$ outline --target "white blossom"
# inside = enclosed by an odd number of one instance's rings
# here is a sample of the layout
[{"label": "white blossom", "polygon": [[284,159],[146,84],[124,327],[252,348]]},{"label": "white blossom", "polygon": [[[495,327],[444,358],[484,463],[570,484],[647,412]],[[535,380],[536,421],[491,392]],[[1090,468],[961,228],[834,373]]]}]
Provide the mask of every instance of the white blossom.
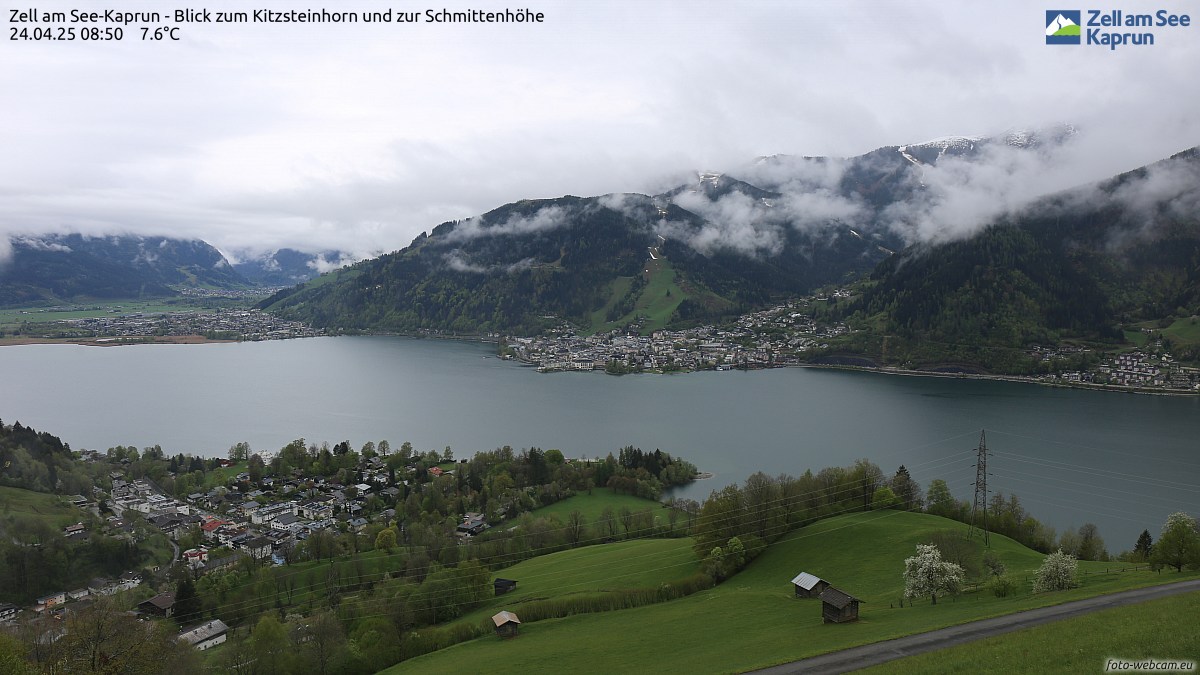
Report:
[{"label": "white blossom", "polygon": [[918,597],[930,596],[935,605],[938,593],[956,593],[962,586],[964,573],[963,568],[957,564],[941,560],[940,550],[933,544],[917,544],[917,555],[905,559],[905,570],[903,575],[905,582],[905,597],[910,599]]},{"label": "white blossom", "polygon": [[1077,562],[1075,556],[1064,552],[1060,549],[1046,557],[1041,567],[1037,570],[1033,584],[1035,592],[1064,590],[1074,586],[1077,568]]}]

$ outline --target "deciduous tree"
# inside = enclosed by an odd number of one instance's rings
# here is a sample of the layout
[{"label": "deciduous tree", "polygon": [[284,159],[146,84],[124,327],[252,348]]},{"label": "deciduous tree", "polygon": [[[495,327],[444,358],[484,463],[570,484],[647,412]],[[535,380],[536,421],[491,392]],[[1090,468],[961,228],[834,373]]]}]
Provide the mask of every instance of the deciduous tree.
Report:
[{"label": "deciduous tree", "polygon": [[1041,567],[1037,570],[1033,583],[1034,592],[1052,591],[1069,589],[1076,584],[1077,562],[1076,557],[1060,549],[1045,558]]},{"label": "deciduous tree", "polygon": [[1181,572],[1185,565],[1200,566],[1200,535],[1198,531],[1196,519],[1184,512],[1178,512],[1170,515],[1163,527],[1159,540],[1153,547],[1150,558],[1151,563],[1157,567],[1172,567]]},{"label": "deciduous tree", "polygon": [[957,593],[961,587],[964,573],[962,567],[956,564],[944,561],[937,546],[930,544],[917,544],[916,555],[905,559],[905,569],[903,575],[905,583],[904,596],[909,599],[927,596],[931,597],[931,604],[936,604],[938,593]]}]

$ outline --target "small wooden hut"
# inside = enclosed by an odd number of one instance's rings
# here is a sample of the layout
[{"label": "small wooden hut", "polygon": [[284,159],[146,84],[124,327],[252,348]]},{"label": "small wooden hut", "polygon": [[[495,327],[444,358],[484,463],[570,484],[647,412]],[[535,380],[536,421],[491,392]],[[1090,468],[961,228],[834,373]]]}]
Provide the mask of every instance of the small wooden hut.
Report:
[{"label": "small wooden hut", "polygon": [[819,595],[822,602],[822,616],[825,623],[839,623],[859,620],[859,605],[862,601],[840,590],[830,586]]},{"label": "small wooden hut", "polygon": [[503,638],[517,637],[520,623],[519,618],[513,613],[509,611],[501,611],[492,617],[492,620],[495,625],[495,631],[497,635]]},{"label": "small wooden hut", "polygon": [[806,598],[814,598],[819,597],[824,590],[830,586],[829,582],[806,572],[802,572],[791,581],[795,588],[795,597]]},{"label": "small wooden hut", "polygon": [[517,581],[503,578],[496,578],[494,581],[494,595],[499,596],[516,589]]}]

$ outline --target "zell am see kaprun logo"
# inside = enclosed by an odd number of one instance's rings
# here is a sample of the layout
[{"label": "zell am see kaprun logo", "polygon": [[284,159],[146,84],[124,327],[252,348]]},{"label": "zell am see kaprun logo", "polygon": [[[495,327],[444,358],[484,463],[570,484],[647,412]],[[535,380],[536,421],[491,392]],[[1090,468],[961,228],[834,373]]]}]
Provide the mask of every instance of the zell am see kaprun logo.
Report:
[{"label": "zell am see kaprun logo", "polygon": [[[1172,29],[1191,27],[1190,15],[1173,13],[1163,9],[1150,13],[1128,13],[1119,9],[1105,10],[1089,9],[1085,10],[1047,10],[1045,18],[1045,39],[1047,45],[1073,45],[1104,46],[1113,51],[1122,46],[1154,46],[1157,33]],[[1138,31],[1122,30],[1131,28],[1143,29]]]}]

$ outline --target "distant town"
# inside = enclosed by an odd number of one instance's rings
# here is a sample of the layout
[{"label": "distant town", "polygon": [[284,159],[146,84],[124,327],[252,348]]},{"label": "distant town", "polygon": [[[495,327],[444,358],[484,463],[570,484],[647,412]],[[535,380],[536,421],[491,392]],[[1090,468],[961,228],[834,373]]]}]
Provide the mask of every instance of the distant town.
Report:
[{"label": "distant town", "polygon": [[[820,320],[814,306],[853,295],[850,288],[839,288],[830,292],[794,299],[757,312],[746,314],[725,325],[704,325],[678,330],[659,329],[643,335],[643,326],[636,322],[625,327],[587,335],[565,322],[539,336],[507,337],[495,333],[480,337],[498,342],[500,357],[534,366],[539,372],[600,371],[611,374],[746,370],[794,366],[838,366],[897,373],[989,378],[1069,386],[1170,393],[1200,393],[1200,369],[1179,363],[1164,345],[1158,330],[1141,329],[1145,343],[1136,349],[1111,351],[1075,344],[1029,347],[1023,352],[1032,362],[1044,364],[1044,372],[1030,375],[986,375],[949,367],[937,372],[875,365],[868,359],[813,359],[814,354],[838,354],[839,340],[861,331],[843,322]],[[197,339],[239,341],[256,341],[325,336],[329,332],[298,321],[284,320],[256,309],[236,308],[166,312],[126,312],[120,304],[106,307],[106,315],[29,323],[22,335],[34,339],[86,341],[95,345]],[[21,311],[32,314],[79,310],[84,308],[61,307]],[[428,337],[463,337],[429,329],[417,334]],[[1085,368],[1066,369],[1062,363],[1088,363]],[[227,291],[214,292],[213,298],[231,299]]]},{"label": "distant town", "polygon": [[[742,316],[727,326],[704,325],[683,330],[660,330],[641,336],[638,325],[584,336],[567,323],[541,336],[502,339],[501,358],[511,358],[535,366],[539,372],[584,371],[600,370],[611,374],[689,372],[703,370],[758,369],[791,366],[840,364],[812,363],[808,358],[814,350],[828,351],[836,339],[857,332],[845,323],[814,320],[811,310],[813,304],[851,296],[851,290],[842,287],[827,295],[817,295],[798,299]],[[993,376],[959,372],[924,372],[885,367],[852,366],[883,372],[911,372],[915,374],[983,377],[1069,386],[1099,387],[1183,393],[1200,391],[1200,368],[1180,365],[1164,347],[1158,332],[1144,328],[1147,340],[1142,348],[1113,354],[1078,345],[1034,346],[1024,351],[1031,359],[1048,365],[1049,373],[1033,375]],[[1095,365],[1085,370],[1055,370],[1054,362],[1076,360],[1082,356]]]},{"label": "distant town", "polygon": [[[258,341],[322,336],[326,333],[301,322],[284,320],[256,309],[218,309],[210,311],[146,312],[123,313],[123,307],[116,305],[107,309],[109,316],[66,319],[37,324],[23,332],[28,337],[39,337],[47,339],[86,339],[99,344],[144,341],[156,338],[200,336],[211,340]],[[49,308],[49,311],[64,311],[72,308]],[[40,310],[28,310],[32,314]]]},{"label": "distant town", "polygon": [[[683,372],[701,370],[757,369],[801,364],[801,355],[812,349],[828,347],[828,339],[851,332],[846,324],[837,322],[826,324],[815,321],[809,315],[810,304],[828,299],[812,296],[739,317],[732,325],[720,327],[707,325],[681,330],[658,330],[647,336],[639,335],[638,326],[580,337],[570,326],[563,326],[540,337],[518,337],[507,342],[505,354],[536,366],[540,372],[575,370],[604,370],[611,373],[640,372]],[[834,297],[848,297],[849,291],[838,290]]]}]

